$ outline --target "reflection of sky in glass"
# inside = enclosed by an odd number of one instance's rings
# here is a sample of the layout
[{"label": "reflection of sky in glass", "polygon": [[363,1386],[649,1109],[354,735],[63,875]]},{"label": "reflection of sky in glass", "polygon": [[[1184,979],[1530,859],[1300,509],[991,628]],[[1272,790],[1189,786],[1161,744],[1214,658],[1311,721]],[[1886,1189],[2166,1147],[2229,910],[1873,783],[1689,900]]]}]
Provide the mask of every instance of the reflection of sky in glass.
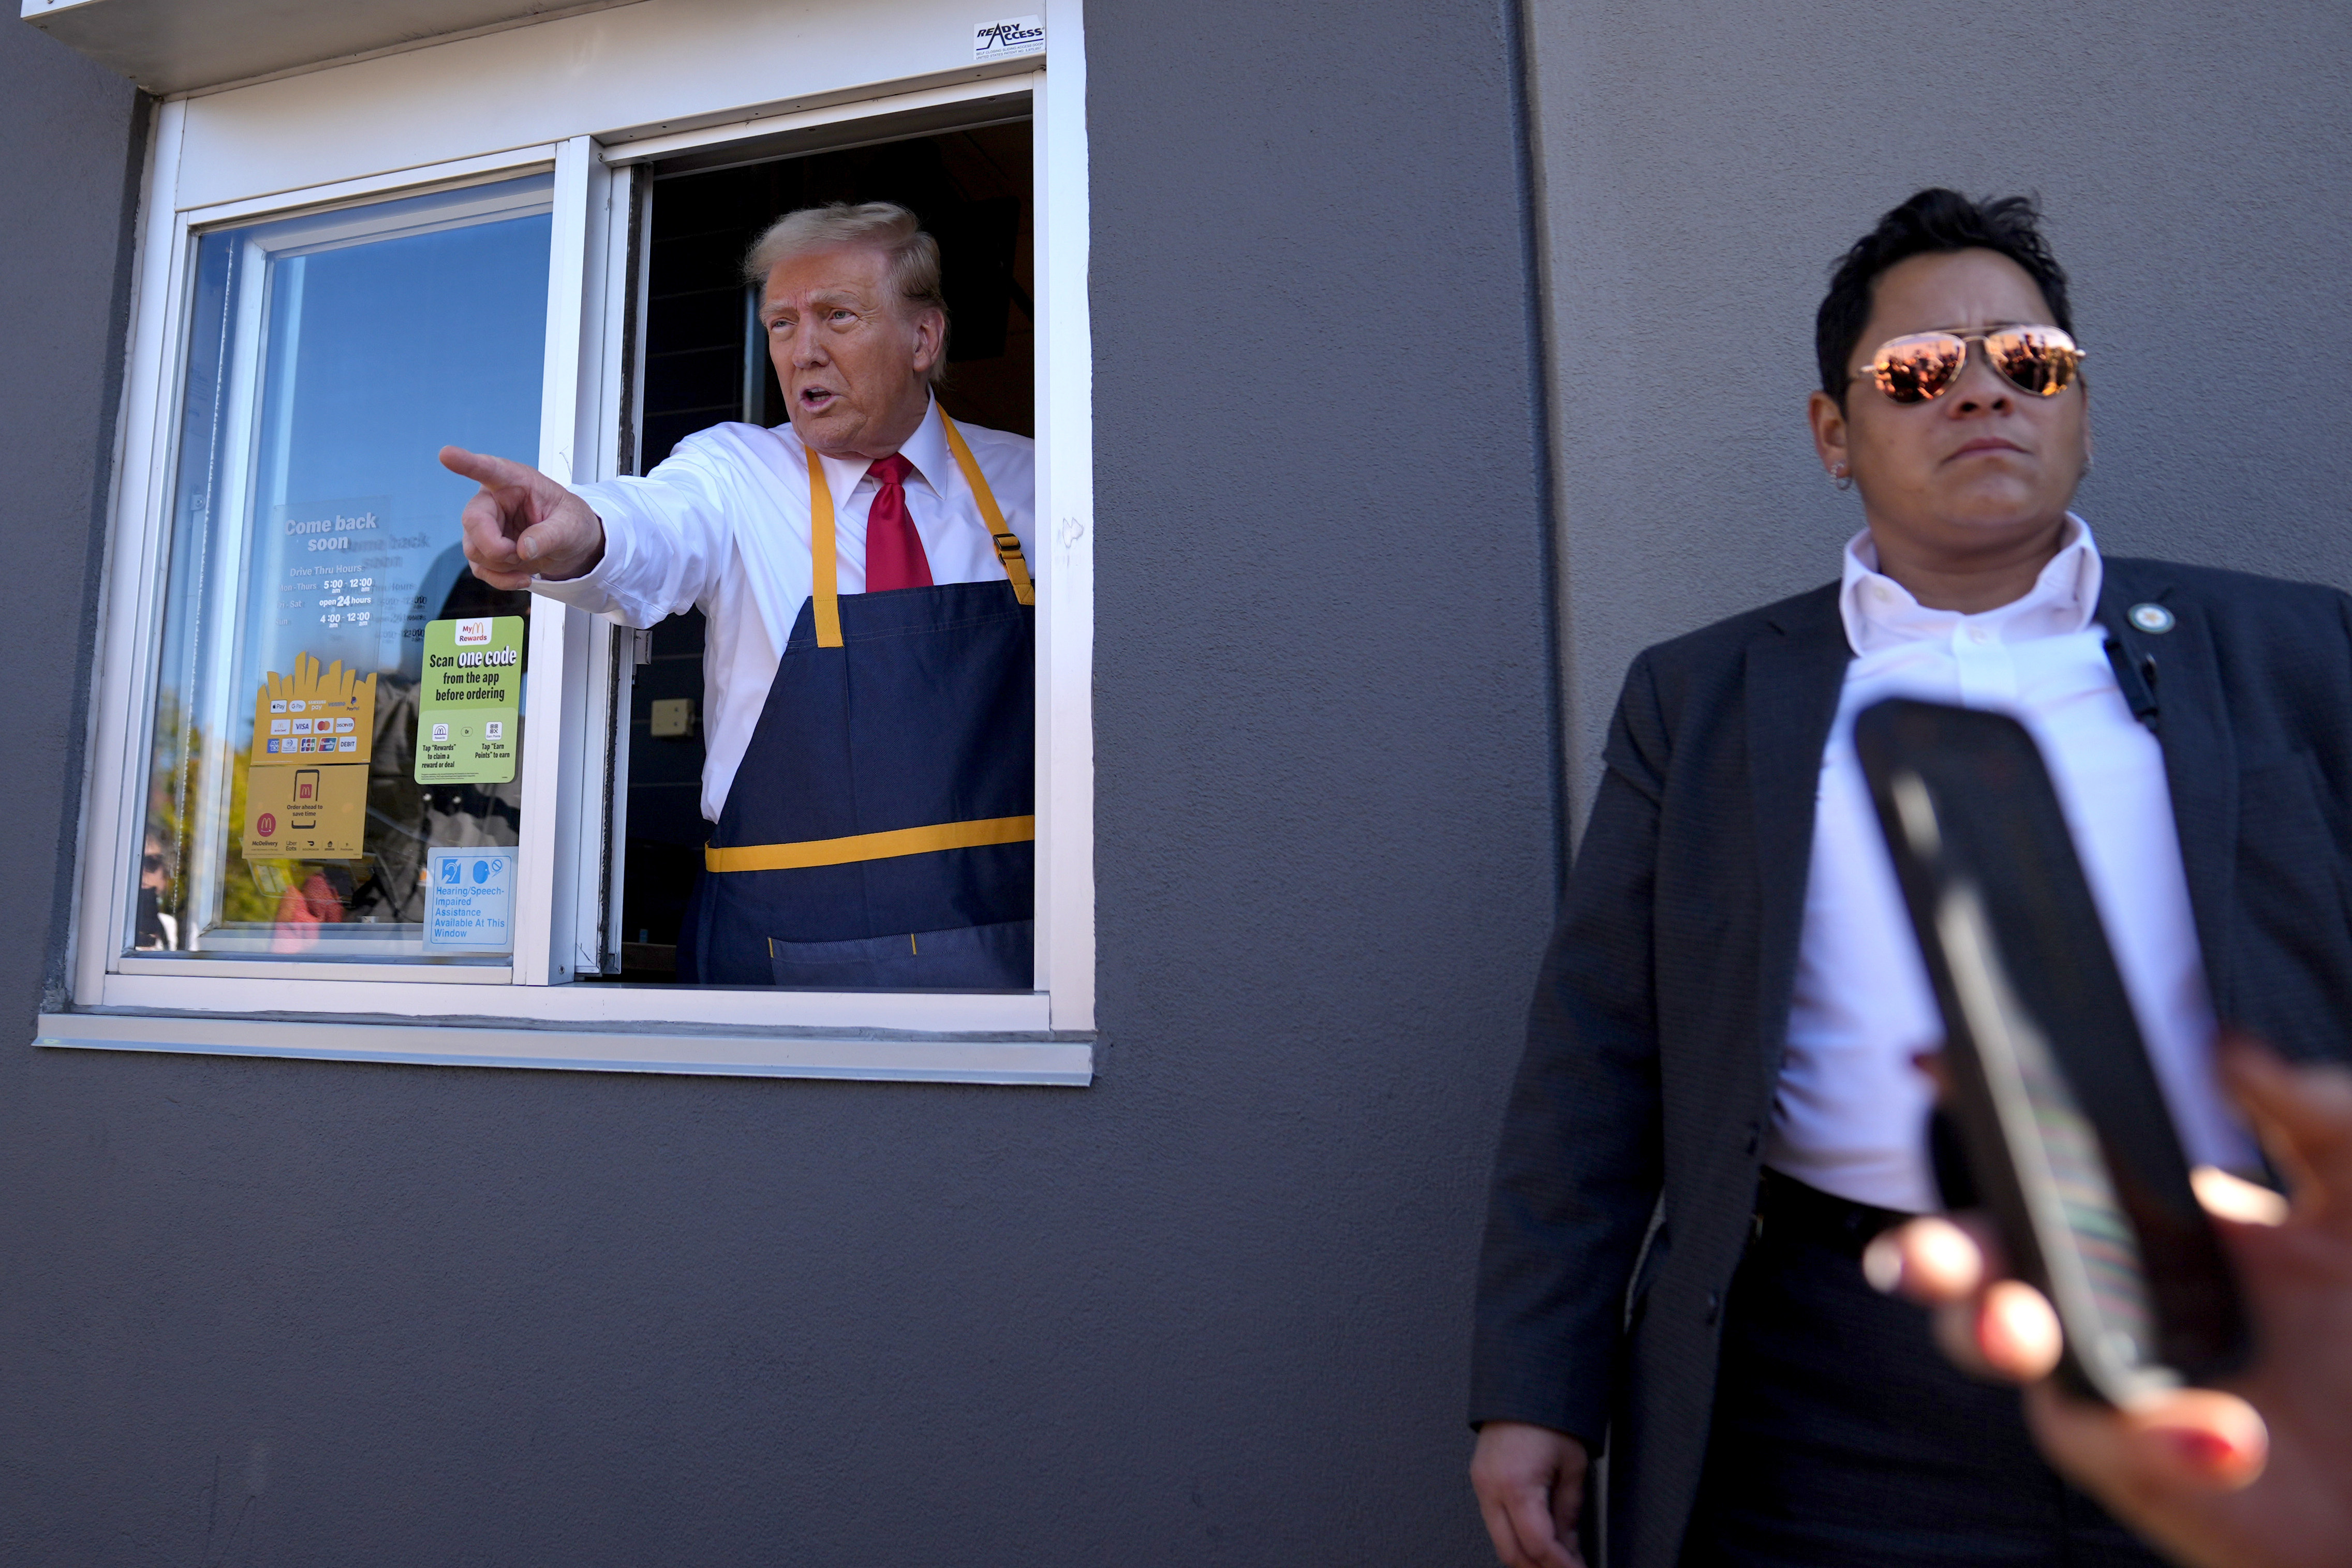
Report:
[{"label": "reflection of sky in glass", "polygon": [[250,520],[245,650],[237,688],[256,685],[265,670],[289,670],[299,652],[367,670],[415,672],[424,622],[437,616],[455,574],[458,511],[475,486],[440,468],[435,454],[445,442],[536,461],[551,219],[539,214],[272,258]]},{"label": "reflection of sky in glass", "polygon": [[[513,842],[520,816],[517,785],[490,784],[431,797],[411,776],[423,629],[465,587],[457,514],[474,485],[440,468],[435,455],[447,442],[536,461],[550,262],[551,181],[543,174],[211,231],[198,239],[193,261],[148,822],[155,865],[141,864],[137,945],[194,951],[416,957],[423,851],[433,843]],[[243,847],[255,833],[252,754],[255,700],[266,675],[291,676],[305,655],[379,681],[371,748],[352,761],[364,798],[363,854],[246,860]],[[335,779],[346,811],[352,779]]]}]

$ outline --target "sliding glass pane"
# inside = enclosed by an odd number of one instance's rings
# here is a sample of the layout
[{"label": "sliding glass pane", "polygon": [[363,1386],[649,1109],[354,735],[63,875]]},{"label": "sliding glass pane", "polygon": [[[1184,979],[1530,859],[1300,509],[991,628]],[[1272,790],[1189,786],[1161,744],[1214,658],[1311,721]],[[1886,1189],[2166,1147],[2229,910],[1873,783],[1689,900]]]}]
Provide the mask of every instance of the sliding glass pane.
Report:
[{"label": "sliding glass pane", "polygon": [[505,963],[492,893],[510,886],[520,812],[521,660],[530,595],[490,589],[464,567],[457,516],[473,486],[437,466],[443,443],[532,458],[538,451],[551,236],[549,179],[542,175],[202,234],[194,258],[148,815],[129,950],[253,959]]}]

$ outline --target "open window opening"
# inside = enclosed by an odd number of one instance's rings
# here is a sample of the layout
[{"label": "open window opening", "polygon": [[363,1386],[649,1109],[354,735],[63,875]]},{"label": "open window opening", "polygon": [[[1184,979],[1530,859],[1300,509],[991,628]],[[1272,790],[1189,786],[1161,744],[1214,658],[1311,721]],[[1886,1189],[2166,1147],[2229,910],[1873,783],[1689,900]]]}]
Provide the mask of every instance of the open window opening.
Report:
[{"label": "open window opening", "polygon": [[[743,254],[770,222],[791,210],[834,202],[888,201],[911,209],[939,243],[950,324],[948,378],[936,395],[958,423],[1035,436],[1034,257],[1031,122],[1021,120],[718,168],[655,164],[649,184],[643,266],[642,389],[632,426],[638,434],[634,473],[650,473],[685,437],[723,421],[782,424],[787,412],[756,313],[757,293],[740,280]],[[677,980],[679,933],[712,826],[701,816],[704,616],[698,611],[665,620],[641,639],[630,684],[624,787],[614,790],[614,852],[623,858],[616,921],[622,982],[660,984]]]}]

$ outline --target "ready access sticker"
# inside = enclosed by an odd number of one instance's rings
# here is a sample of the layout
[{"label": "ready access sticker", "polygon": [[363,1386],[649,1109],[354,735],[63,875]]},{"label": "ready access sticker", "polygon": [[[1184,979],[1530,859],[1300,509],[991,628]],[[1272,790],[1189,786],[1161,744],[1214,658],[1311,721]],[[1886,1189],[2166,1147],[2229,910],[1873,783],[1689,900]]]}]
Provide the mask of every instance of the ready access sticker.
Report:
[{"label": "ready access sticker", "polygon": [[518,776],[523,643],[528,621],[520,616],[436,620],[425,626],[424,658],[414,776],[418,784],[507,783]]},{"label": "ready access sticker", "polygon": [[510,952],[514,946],[512,926],[517,852],[512,847],[428,847],[423,944],[425,952]]},{"label": "ready access sticker", "polygon": [[1045,33],[1041,16],[1032,16],[980,23],[976,25],[972,56],[976,62],[1044,54],[1045,47]]}]

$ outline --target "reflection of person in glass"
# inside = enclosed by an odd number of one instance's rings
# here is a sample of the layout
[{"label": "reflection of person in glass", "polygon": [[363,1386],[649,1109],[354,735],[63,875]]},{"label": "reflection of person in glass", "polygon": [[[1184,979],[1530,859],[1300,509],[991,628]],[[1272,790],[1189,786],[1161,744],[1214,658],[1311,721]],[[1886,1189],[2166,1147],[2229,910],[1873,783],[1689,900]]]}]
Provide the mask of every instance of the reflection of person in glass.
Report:
[{"label": "reflection of person in glass", "polygon": [[162,896],[172,887],[173,879],[163,838],[154,829],[148,830],[142,860],[133,946],[138,951],[166,951],[178,947],[178,921],[174,914],[163,912]]},{"label": "reflection of person in glass", "polygon": [[484,486],[463,513],[467,559],[488,584],[532,590],[640,627],[698,605],[707,615],[705,816],[717,823],[679,944],[679,977],[700,984],[1029,989],[1032,984],[1033,450],[1026,437],[954,425],[931,395],[944,367],[948,328],[936,245],[902,207],[837,205],[788,214],[760,237],[746,262],[791,421],[772,430],[726,423],[688,438],[651,475],[566,489],[526,465],[447,447],[442,461]]},{"label": "reflection of person in glass", "polygon": [[352,920],[415,923],[424,919],[425,852],[429,846],[515,845],[520,839],[521,783],[419,784],[415,780],[414,745],[417,733],[424,627],[432,621],[527,614],[527,595],[493,588],[466,571],[460,546],[451,546],[432,563],[420,584],[404,628],[401,665],[380,677],[369,792],[370,844],[377,873],[346,900]]}]

